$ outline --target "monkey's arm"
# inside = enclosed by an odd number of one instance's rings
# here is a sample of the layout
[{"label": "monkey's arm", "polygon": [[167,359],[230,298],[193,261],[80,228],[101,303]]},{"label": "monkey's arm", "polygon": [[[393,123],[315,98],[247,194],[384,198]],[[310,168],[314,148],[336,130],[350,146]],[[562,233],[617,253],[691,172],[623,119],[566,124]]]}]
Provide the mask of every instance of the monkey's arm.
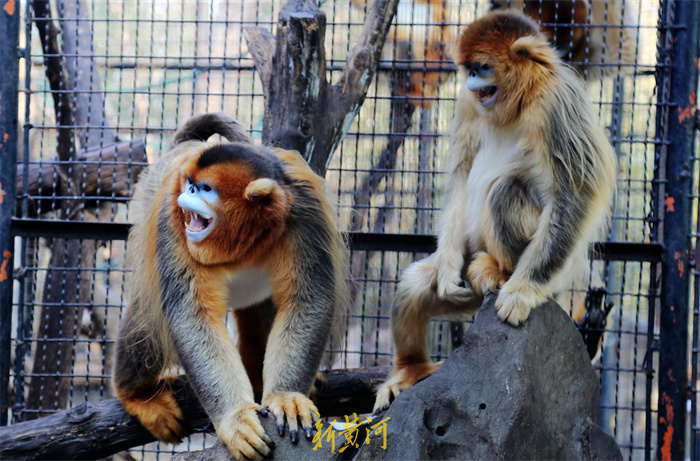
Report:
[{"label": "monkey's arm", "polygon": [[335,283],[346,283],[346,280],[336,280],[331,258],[319,243],[324,237],[324,228],[317,227],[316,235],[309,233],[296,240],[305,242],[294,246],[298,249],[287,253],[294,256],[287,261],[288,265],[273,281],[273,297],[278,310],[269,338],[264,361],[263,380],[264,384],[262,405],[268,407],[277,419],[280,434],[284,433],[285,418],[289,428],[292,441],[297,440],[298,429],[297,416],[307,438],[311,437],[313,424],[317,416],[317,409],[308,396],[329,339],[336,307]]},{"label": "monkey's arm", "polygon": [[595,214],[591,209],[601,205],[601,200],[589,193],[571,190],[555,186],[550,202],[543,209],[534,235],[521,256],[510,279],[503,285],[496,303],[500,319],[517,326],[528,317],[530,310],[552,295],[555,288],[553,281],[561,271],[567,269],[567,264],[572,258],[581,257],[585,259],[588,241],[584,237],[596,223]]},{"label": "monkey's arm", "polygon": [[[279,434],[283,436],[285,421],[288,425],[292,442],[297,442],[299,429],[298,418],[307,439],[311,438],[313,425],[318,416],[318,410],[308,396],[329,338],[325,331],[329,330],[328,321],[310,318],[300,312],[304,308],[279,312],[272,330],[265,356],[263,375],[264,387],[262,403],[276,417]],[[288,326],[305,325],[303,329]]]},{"label": "monkey's arm", "polygon": [[[439,298],[458,304],[470,303],[476,296],[463,280],[462,273],[465,261],[469,260],[467,226],[465,214],[465,198],[467,194],[467,180],[469,172],[464,164],[455,164],[448,175],[448,183],[438,231],[438,247],[435,254],[437,273],[437,294]],[[478,217],[471,217],[472,220]]]},{"label": "monkey's arm", "polygon": [[160,275],[162,299],[165,319],[180,362],[203,407],[212,420],[218,436],[238,460],[245,456],[253,460],[268,455],[271,441],[265,433],[256,412],[261,407],[254,402],[253,390],[238,352],[227,330],[222,318],[227,309],[224,290],[225,284],[213,274],[207,273],[201,267],[195,278],[177,259],[175,243],[162,241],[158,248],[158,266]]}]

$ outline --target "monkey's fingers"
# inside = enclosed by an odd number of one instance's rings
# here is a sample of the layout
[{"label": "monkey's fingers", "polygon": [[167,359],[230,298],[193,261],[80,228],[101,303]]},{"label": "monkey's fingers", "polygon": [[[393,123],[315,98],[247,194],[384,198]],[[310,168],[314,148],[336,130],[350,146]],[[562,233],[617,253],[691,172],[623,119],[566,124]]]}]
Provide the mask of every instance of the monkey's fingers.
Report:
[{"label": "monkey's fingers", "polygon": [[223,419],[216,429],[219,439],[225,444],[236,459],[243,459],[243,456],[254,461],[269,456],[271,448],[274,448],[274,444],[265,432],[263,427],[258,417],[259,404],[246,404]]},{"label": "monkey's fingers", "polygon": [[454,304],[461,305],[470,304],[476,299],[477,295],[472,289],[460,276],[459,272],[450,272],[444,271],[438,275],[437,284],[437,294],[439,298],[446,300]]},{"label": "monkey's fingers", "polygon": [[461,305],[465,305],[473,303],[477,296],[476,292],[469,287],[464,287],[457,286],[453,287],[448,287],[443,298],[454,304]]},{"label": "monkey's fingers", "polygon": [[378,389],[376,398],[372,413],[376,414],[389,408],[391,402],[394,397],[395,399],[394,390],[394,386],[388,385],[388,383],[385,383]]},{"label": "monkey's fingers", "polygon": [[499,318],[503,321],[515,326],[522,324],[529,316],[531,309],[545,301],[546,297],[542,294],[531,284],[516,282],[512,279],[504,285],[500,292],[495,304]]},{"label": "monkey's fingers", "polygon": [[300,412],[299,417],[304,433],[307,440],[311,440],[313,438],[314,424],[320,417],[318,412],[314,410],[310,412]]},{"label": "monkey's fingers", "polygon": [[284,427],[286,422],[290,431],[290,438],[293,443],[298,443],[298,428],[299,430],[298,419],[302,424],[306,438],[310,438],[312,434],[314,419],[318,413],[317,408],[309,398],[298,392],[280,392],[271,395],[263,399],[263,405],[267,406],[276,418],[277,422],[278,430],[281,436],[284,435]]}]

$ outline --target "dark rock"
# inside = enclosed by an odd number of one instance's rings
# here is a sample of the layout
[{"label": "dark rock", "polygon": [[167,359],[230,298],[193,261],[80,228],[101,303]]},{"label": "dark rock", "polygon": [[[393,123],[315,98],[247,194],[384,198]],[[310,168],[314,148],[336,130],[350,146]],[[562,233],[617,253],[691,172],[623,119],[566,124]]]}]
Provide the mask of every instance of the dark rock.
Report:
[{"label": "dark rock", "polygon": [[495,295],[489,295],[474,323],[465,334],[463,346],[452,355],[435,374],[400,395],[387,412],[387,450],[380,448],[381,436],[373,433],[369,443],[360,449],[358,459],[620,459],[621,453],[613,438],[599,427],[600,393],[598,378],[592,367],[580,335],[570,319],[556,303],[550,302],[536,308],[522,326],[515,328],[498,320],[494,306]]}]

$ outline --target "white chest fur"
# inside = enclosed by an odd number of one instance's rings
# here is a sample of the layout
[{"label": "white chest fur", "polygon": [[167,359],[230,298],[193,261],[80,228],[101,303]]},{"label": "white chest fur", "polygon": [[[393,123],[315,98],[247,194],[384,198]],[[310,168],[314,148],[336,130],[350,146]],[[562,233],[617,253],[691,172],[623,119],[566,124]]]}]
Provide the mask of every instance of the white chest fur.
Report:
[{"label": "white chest fur", "polygon": [[475,158],[467,180],[464,219],[466,219],[466,227],[469,243],[473,252],[483,249],[483,213],[489,213],[488,196],[497,179],[509,176],[515,172],[527,169],[524,150],[516,136],[505,134],[485,133],[482,137],[480,148]]},{"label": "white chest fur", "polygon": [[262,301],[271,296],[271,288],[269,276],[265,270],[261,268],[248,268],[237,272],[232,275],[228,282],[229,296],[229,306],[233,309],[245,308]]}]

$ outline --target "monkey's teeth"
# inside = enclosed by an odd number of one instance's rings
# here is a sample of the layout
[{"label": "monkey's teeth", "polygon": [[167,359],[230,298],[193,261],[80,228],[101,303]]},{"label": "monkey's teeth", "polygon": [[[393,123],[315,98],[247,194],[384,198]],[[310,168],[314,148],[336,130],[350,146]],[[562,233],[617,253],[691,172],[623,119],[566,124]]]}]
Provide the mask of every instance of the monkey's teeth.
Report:
[{"label": "monkey's teeth", "polygon": [[477,99],[480,104],[485,107],[490,107],[494,104],[499,91],[499,86],[486,86],[477,90]]},{"label": "monkey's teeth", "polygon": [[480,101],[483,101],[489,98],[494,95],[496,91],[496,87],[494,86],[488,86],[483,88],[479,89],[478,93],[478,97]]},{"label": "monkey's teeth", "polygon": [[187,230],[191,232],[200,232],[206,229],[210,223],[211,219],[205,218],[195,212],[191,212],[185,215],[189,218],[185,223]]}]

